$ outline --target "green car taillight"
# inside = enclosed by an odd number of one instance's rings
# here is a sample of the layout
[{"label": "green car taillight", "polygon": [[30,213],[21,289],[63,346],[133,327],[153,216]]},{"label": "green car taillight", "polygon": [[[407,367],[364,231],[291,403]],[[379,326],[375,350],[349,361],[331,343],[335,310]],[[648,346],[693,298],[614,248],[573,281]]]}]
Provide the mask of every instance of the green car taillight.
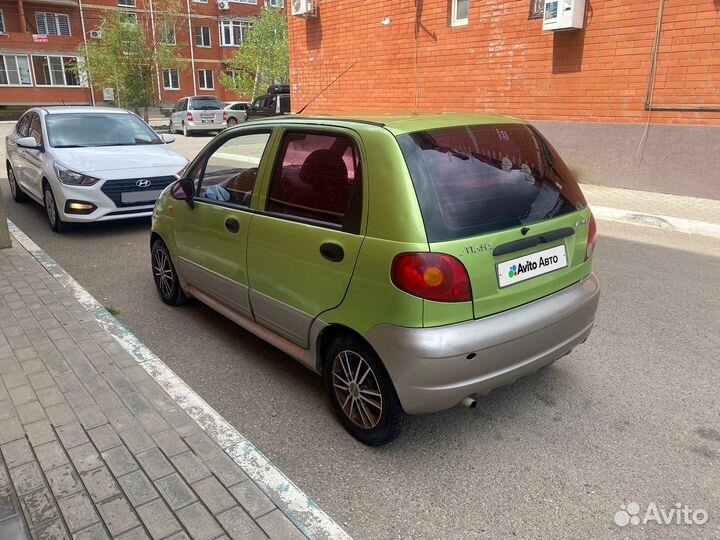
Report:
[{"label": "green car taillight", "polygon": [[391,278],[394,285],[405,292],[424,299],[441,302],[464,302],[472,300],[470,281],[467,271],[461,262],[452,255],[432,253],[404,253],[395,257],[392,263]]}]

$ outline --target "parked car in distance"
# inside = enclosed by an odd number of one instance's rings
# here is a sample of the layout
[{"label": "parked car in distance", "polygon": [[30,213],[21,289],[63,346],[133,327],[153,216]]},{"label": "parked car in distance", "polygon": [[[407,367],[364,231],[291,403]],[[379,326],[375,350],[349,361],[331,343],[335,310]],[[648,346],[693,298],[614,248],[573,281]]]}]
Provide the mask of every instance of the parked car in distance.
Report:
[{"label": "parked car in distance", "polygon": [[179,99],[170,116],[169,130],[173,135],[179,131],[186,137],[196,133],[204,133],[221,131],[226,128],[228,115],[219,99],[214,96],[191,96]]},{"label": "parked car in distance", "polygon": [[288,114],[291,112],[290,105],[289,85],[274,85],[268,88],[268,94],[260,96],[253,101],[251,105],[247,108],[246,115],[247,120],[251,120],[255,119]]},{"label": "parked car in distance", "polygon": [[134,114],[122,109],[94,107],[39,107],[30,109],[22,116],[6,139],[6,170],[12,196],[19,203],[31,199],[44,206],[51,229],[61,232],[68,222],[88,222],[150,216],[156,199],[162,190],[177,179],[177,174],[187,163],[186,159],[169,148],[166,144],[175,141],[172,135],[158,135],[142,120]]},{"label": "parked car in distance", "polygon": [[225,104],[225,110],[227,113],[227,127],[231,127],[240,123],[245,122],[247,118],[246,111],[251,104],[248,102],[233,102]]},{"label": "parked car in distance", "polygon": [[180,179],[161,194],[153,217],[151,251],[153,277],[161,299],[172,306],[196,298],[322,375],[337,415],[347,431],[367,445],[385,444],[399,435],[407,414],[431,413],[462,403],[473,407],[476,397],[531,373],[570,353],[590,336],[599,299],[599,283],[591,269],[597,226],[575,179],[555,150],[534,127],[516,119],[481,114],[346,119],[287,116],[244,125],[218,135],[189,165]]}]

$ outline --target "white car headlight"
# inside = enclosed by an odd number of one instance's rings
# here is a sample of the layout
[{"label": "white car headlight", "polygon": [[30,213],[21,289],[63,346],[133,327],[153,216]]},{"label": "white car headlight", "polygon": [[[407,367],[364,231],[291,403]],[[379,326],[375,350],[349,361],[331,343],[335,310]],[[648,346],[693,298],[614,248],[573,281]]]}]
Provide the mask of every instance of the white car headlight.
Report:
[{"label": "white car headlight", "polygon": [[56,174],[61,183],[72,185],[77,185],[88,186],[93,185],[99,181],[100,179],[79,173],[66,168],[56,162],[54,166]]}]

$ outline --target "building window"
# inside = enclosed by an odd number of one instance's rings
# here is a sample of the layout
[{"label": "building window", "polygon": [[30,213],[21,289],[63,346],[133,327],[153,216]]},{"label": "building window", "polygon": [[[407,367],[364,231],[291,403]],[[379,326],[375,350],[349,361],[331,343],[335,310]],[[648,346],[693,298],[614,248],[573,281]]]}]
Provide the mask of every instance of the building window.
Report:
[{"label": "building window", "polygon": [[138,14],[135,12],[123,12],[125,17],[127,21],[137,23],[138,21]]},{"label": "building window", "polygon": [[543,18],[544,10],[544,0],[530,0],[530,9],[529,18],[533,19],[538,18]]},{"label": "building window", "polygon": [[247,37],[248,32],[252,27],[252,22],[241,20],[220,20],[220,26],[221,46],[232,46],[236,47],[241,46]]},{"label": "building window", "polygon": [[82,86],[80,80],[77,69],[77,58],[70,56],[33,55],[32,60],[36,83],[37,86]]},{"label": "building window", "polygon": [[451,0],[451,26],[460,26],[467,25],[469,17],[469,0]]},{"label": "building window", "polygon": [[201,47],[211,47],[210,27],[206,26],[196,26],[195,29],[195,38],[196,46]]},{"label": "building window", "polygon": [[199,79],[199,88],[205,90],[213,90],[214,88],[213,71],[209,69],[202,69],[198,71]]},{"label": "building window", "polygon": [[179,73],[177,69],[163,69],[163,83],[164,89],[169,90],[176,90],[180,88],[179,79]]},{"label": "building window", "polygon": [[29,66],[28,57],[23,55],[0,55],[0,85],[31,85],[32,83]]},{"label": "building window", "polygon": [[6,32],[5,27],[5,25],[4,14],[2,10],[0,10],[0,34],[4,34]]},{"label": "building window", "polygon": [[231,2],[244,4],[257,5],[257,0],[228,0]]},{"label": "building window", "polygon": [[176,45],[176,31],[174,26],[169,26],[169,27],[161,31],[160,42],[164,44],[172,45]]},{"label": "building window", "polygon": [[266,6],[270,7],[279,8],[284,8],[284,0],[266,0]]},{"label": "building window", "polygon": [[135,8],[136,6],[136,0],[117,0],[117,5],[123,7],[130,7]]},{"label": "building window", "polygon": [[44,12],[36,12],[37,31],[39,34],[50,35],[70,36],[71,34],[70,20],[68,14],[63,14]]},{"label": "building window", "polygon": [[194,3],[206,3],[209,1],[207,0],[193,0]]}]

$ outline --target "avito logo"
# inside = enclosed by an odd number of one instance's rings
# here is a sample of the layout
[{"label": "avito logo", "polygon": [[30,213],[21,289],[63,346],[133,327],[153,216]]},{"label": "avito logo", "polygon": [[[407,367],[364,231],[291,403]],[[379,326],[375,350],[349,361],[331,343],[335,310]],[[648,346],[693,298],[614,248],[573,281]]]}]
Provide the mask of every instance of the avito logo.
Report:
[{"label": "avito logo", "polygon": [[527,260],[525,264],[519,263],[521,264],[515,264],[510,267],[509,273],[509,277],[512,278],[521,274],[538,268],[538,262]]},{"label": "avito logo", "polygon": [[545,257],[541,257],[536,261],[528,260],[524,263],[514,264],[510,267],[508,274],[511,279],[523,273],[543,267],[558,263],[559,259],[557,255],[552,255]]}]

